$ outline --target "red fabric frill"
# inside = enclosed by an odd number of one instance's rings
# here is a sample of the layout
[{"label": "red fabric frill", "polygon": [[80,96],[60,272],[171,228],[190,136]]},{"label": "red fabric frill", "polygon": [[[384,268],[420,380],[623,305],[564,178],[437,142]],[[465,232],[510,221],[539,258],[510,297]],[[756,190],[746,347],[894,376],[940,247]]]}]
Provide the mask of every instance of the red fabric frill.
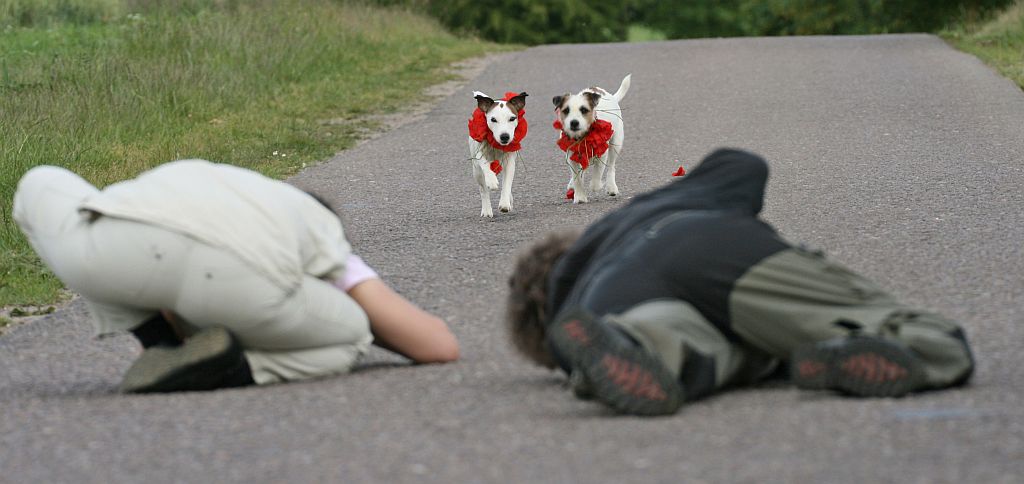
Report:
[{"label": "red fabric frill", "polygon": [[562,130],[563,126],[560,120],[554,120],[553,127],[561,133],[556,143],[562,151],[571,152],[570,159],[578,163],[583,170],[587,170],[591,158],[603,156],[609,148],[609,141],[614,133],[611,123],[603,120],[595,120],[586,136],[579,140],[575,140],[567,136]]}]

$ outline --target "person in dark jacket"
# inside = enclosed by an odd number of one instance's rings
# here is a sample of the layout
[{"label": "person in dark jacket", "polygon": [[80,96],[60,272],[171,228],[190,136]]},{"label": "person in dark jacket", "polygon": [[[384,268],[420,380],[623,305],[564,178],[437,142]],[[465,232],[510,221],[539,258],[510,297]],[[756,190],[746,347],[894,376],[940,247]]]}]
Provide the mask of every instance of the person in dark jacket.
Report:
[{"label": "person in dark jacket", "polygon": [[515,346],[532,361],[550,368],[560,367],[568,374],[578,397],[594,398],[622,414],[653,415],[674,413],[682,404],[726,387],[762,380],[788,364],[791,377],[799,388],[837,391],[856,396],[893,396],[965,383],[973,371],[973,359],[961,326],[939,315],[906,306],[873,283],[815,252],[785,241],[771,226],[759,219],[768,173],[767,162],[754,154],[736,150],[720,150],[711,154],[688,176],[640,196],[624,207],[608,214],[581,233],[552,234],[521,255],[510,279],[507,319]]}]

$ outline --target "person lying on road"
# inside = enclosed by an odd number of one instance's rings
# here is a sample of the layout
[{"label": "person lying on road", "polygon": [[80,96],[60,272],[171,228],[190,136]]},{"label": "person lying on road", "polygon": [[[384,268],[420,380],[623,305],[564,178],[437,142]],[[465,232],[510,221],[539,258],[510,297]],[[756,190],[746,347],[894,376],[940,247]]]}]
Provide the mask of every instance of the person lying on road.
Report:
[{"label": "person lying on road", "polygon": [[963,384],[973,372],[973,359],[962,328],[947,318],[905,305],[873,283],[817,253],[789,243],[760,218],[768,172],[767,162],[755,155],[734,149],[713,152],[688,176],[635,198],[631,203],[604,216],[582,233],[554,233],[522,253],[512,273],[506,318],[515,347],[536,364],[566,371],[577,396],[595,399],[621,413],[644,415],[671,414],[687,401],[697,399],[729,386],[755,382],[774,374],[785,363],[798,388],[837,391],[858,396],[893,396]]}]

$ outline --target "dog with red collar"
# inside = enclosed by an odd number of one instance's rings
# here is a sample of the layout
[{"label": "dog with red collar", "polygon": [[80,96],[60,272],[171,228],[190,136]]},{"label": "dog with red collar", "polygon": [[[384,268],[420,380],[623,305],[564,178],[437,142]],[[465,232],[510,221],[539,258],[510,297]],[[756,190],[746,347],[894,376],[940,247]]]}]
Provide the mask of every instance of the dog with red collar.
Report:
[{"label": "dog with red collar", "polygon": [[566,152],[565,159],[571,173],[566,196],[576,203],[588,202],[588,193],[584,186],[583,175],[590,167],[593,171],[589,186],[590,194],[596,193],[604,187],[608,195],[616,196],[620,193],[615,178],[616,162],[621,152],[624,139],[624,126],[620,103],[630,88],[631,75],[626,75],[614,95],[599,87],[585,89],[576,94],[567,93],[553,98],[556,117],[554,128],[560,131],[558,146]]},{"label": "dog with red collar", "polygon": [[474,97],[478,103],[468,124],[469,132],[468,142],[475,180],[478,182],[481,198],[481,217],[493,217],[490,192],[499,188],[497,176],[504,173],[498,207],[501,212],[510,212],[513,207],[512,185],[522,141],[527,133],[527,124],[524,111],[527,93],[508,92],[503,99],[496,100],[479,91],[474,91]]}]

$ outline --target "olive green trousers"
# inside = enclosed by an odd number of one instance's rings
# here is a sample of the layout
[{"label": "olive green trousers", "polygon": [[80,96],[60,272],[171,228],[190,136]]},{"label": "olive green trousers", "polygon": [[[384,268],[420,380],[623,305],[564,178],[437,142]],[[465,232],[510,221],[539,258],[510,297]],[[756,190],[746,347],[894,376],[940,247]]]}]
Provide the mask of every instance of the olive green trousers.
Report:
[{"label": "olive green trousers", "polygon": [[965,382],[973,370],[973,359],[962,329],[954,322],[939,315],[906,306],[873,283],[817,253],[799,249],[790,249],[767,258],[753,267],[737,281],[729,299],[731,330],[740,338],[728,338],[687,302],[674,299],[657,299],[635,306],[620,314],[606,316],[606,321],[618,326],[652,352],[672,371],[677,373],[690,399],[698,398],[726,386],[753,382],[772,374],[798,346],[853,334],[873,335],[896,342],[911,350],[922,362],[926,372],[925,389],[953,386]]}]

